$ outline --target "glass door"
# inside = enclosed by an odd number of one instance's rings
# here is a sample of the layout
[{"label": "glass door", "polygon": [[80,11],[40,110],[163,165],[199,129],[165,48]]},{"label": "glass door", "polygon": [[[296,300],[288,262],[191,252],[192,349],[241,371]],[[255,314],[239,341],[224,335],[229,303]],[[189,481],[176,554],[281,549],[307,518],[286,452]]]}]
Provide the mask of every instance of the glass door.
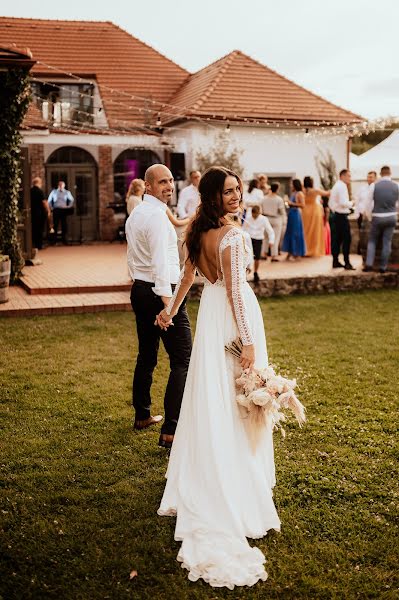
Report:
[{"label": "glass door", "polygon": [[47,167],[48,195],[52,189],[56,188],[60,180],[65,182],[67,188],[72,194],[75,200],[75,207],[74,214],[68,217],[68,237],[71,242],[80,243],[96,240],[98,231],[98,217],[96,183],[96,169],[92,166],[61,166],[56,165]]},{"label": "glass door", "polygon": [[96,202],[95,169],[91,167],[87,168],[82,167],[80,168],[74,168],[72,177],[73,187],[72,193],[75,199],[75,211],[71,221],[71,234],[74,240],[80,243],[87,241],[94,241],[97,237],[97,209]]}]

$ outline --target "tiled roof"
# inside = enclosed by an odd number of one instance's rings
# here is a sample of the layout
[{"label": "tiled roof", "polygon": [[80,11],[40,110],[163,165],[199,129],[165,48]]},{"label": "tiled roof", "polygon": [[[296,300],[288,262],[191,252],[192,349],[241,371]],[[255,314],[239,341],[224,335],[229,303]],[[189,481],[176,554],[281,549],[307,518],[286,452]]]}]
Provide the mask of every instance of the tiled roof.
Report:
[{"label": "tiled roof", "polygon": [[[308,91],[237,50],[192,75],[152,48],[110,22],[82,21],[64,21],[0,17],[0,47],[29,47],[36,62],[32,70],[33,75],[49,81],[66,80],[65,72],[97,81],[109,127],[116,129],[124,129],[138,125],[155,125],[158,110],[162,113],[162,122],[179,120],[182,115],[250,122],[256,120],[343,123],[361,122],[361,117],[339,107]],[[43,63],[57,67],[59,71],[46,67]],[[161,108],[162,103],[177,106]]]},{"label": "tiled roof", "polygon": [[23,122],[22,129],[48,129],[48,124],[44,120],[42,116],[41,112],[35,103],[31,102]]},{"label": "tiled roof", "polygon": [[[152,48],[110,22],[80,21],[64,21],[0,17],[0,46],[28,46],[36,60],[59,68],[59,72],[45,67],[38,61],[32,70],[32,74],[46,77],[50,80],[55,80],[57,75],[65,78],[63,71],[84,77],[95,78],[100,87],[101,96],[109,125],[115,128],[125,128],[123,121],[131,123],[145,123],[148,119],[148,111],[152,106],[146,98],[163,103],[167,102],[188,76],[188,72]],[[105,88],[125,91],[126,96]],[[137,96],[141,99],[130,100],[129,95]],[[156,114],[152,113],[152,123],[156,118]],[[111,100],[125,104],[120,106]]]},{"label": "tiled roof", "polygon": [[187,114],[217,118],[226,118],[232,121],[247,119],[294,121],[354,123],[360,121],[361,117],[335,105],[298,85],[239,51],[236,50],[192,75],[172,98],[170,103],[186,109]]}]

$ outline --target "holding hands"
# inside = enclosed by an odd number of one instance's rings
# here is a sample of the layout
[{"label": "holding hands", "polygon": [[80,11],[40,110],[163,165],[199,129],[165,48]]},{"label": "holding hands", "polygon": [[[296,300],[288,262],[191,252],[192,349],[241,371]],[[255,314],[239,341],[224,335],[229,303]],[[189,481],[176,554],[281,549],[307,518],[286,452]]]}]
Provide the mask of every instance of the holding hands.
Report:
[{"label": "holding hands", "polygon": [[172,319],[172,318],[166,311],[166,309],[163,309],[157,316],[154,325],[159,326],[162,330],[166,331],[167,330],[169,326],[174,325]]}]

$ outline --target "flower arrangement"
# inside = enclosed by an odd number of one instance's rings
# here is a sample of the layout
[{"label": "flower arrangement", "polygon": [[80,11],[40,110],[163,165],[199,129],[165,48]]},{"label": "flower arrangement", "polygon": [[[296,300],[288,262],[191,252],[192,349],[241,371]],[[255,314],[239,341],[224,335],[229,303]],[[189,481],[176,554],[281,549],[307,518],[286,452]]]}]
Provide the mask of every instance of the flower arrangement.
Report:
[{"label": "flower arrangement", "polygon": [[[285,431],[281,423],[287,420],[283,409],[291,409],[300,427],[305,423],[306,419],[304,407],[295,394],[296,380],[290,380],[276,374],[272,366],[259,370],[255,369],[243,371],[236,380],[237,396],[237,402],[248,421],[248,431],[252,448],[254,451],[260,439],[262,430],[269,421],[274,429],[280,429],[282,435],[285,436]],[[240,358],[243,345],[241,339],[238,339],[225,346],[225,350],[236,358]]]}]

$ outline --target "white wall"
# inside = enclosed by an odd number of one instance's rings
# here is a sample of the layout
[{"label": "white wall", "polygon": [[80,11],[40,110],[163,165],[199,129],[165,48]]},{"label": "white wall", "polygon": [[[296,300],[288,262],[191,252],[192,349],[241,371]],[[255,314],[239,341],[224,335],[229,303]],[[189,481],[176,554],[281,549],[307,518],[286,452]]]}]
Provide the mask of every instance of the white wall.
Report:
[{"label": "white wall", "polygon": [[[316,136],[310,129],[310,135],[306,136],[304,130],[275,129],[256,127],[244,127],[231,125],[229,136],[232,145],[242,150],[241,160],[244,170],[244,180],[248,180],[258,173],[263,173],[273,175],[302,177],[309,175],[313,177],[318,186],[319,180],[315,159],[319,148],[325,152],[329,150],[334,157],[338,171],[347,166],[347,143],[345,135]],[[215,144],[215,140],[219,132],[224,130],[224,127],[208,127],[201,124],[192,123],[184,125],[178,129],[173,130],[173,137],[176,141],[176,151],[186,151],[186,172],[197,167],[196,162],[196,154],[198,150],[207,151]]]}]

